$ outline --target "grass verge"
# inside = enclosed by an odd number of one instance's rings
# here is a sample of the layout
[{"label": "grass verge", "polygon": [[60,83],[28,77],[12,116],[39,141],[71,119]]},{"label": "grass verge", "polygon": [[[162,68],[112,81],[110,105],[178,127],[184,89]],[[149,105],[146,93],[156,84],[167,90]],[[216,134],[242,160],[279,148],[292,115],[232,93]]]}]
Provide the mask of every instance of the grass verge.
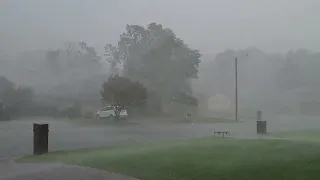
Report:
[{"label": "grass verge", "polygon": [[293,131],[283,132],[271,134],[271,136],[281,138],[286,138],[299,140],[310,141],[319,141],[320,143],[320,131],[318,130],[309,130],[307,131]]},{"label": "grass verge", "polygon": [[210,180],[214,179],[235,180],[271,180],[297,179],[306,180],[320,179],[320,143],[287,141],[277,140],[252,140],[212,139],[207,138],[203,139],[185,141],[167,142],[156,144],[146,144],[132,148],[125,147],[89,149],[69,151],[60,151],[38,156],[27,156],[17,160],[20,162],[60,162],[90,167],[119,173],[145,180]]}]

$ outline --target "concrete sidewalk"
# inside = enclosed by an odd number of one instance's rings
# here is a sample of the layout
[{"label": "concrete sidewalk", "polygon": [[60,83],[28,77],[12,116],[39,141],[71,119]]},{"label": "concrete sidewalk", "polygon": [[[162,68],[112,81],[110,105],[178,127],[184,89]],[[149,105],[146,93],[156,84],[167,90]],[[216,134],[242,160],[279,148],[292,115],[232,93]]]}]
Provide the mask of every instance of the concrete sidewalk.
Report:
[{"label": "concrete sidewalk", "polygon": [[138,179],[128,177],[121,175],[104,171],[84,167],[69,165],[65,165],[56,163],[56,164],[32,163],[16,163],[10,160],[2,160],[0,163],[0,180],[136,180]]}]

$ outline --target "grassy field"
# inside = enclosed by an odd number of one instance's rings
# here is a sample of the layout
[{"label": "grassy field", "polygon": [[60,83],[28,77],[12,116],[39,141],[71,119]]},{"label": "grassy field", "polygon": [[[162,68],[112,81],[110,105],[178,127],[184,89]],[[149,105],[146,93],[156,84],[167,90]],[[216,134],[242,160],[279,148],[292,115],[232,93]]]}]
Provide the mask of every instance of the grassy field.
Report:
[{"label": "grassy field", "polygon": [[314,180],[320,178],[320,144],[312,142],[275,140],[247,140],[217,139],[207,138],[195,140],[170,142],[165,142],[158,144],[146,144],[134,147],[107,147],[95,149],[90,149],[70,151],[60,151],[38,156],[28,156],[18,160],[21,162],[61,162],[69,164],[81,165],[123,174],[145,180],[210,180],[214,179],[233,180],[271,180],[285,180],[299,180]]},{"label": "grassy field", "polygon": [[271,134],[271,136],[276,137],[283,138],[287,138],[299,140],[310,141],[319,141],[320,143],[320,131],[318,130],[309,130],[307,131],[292,131],[276,133],[275,134]]}]

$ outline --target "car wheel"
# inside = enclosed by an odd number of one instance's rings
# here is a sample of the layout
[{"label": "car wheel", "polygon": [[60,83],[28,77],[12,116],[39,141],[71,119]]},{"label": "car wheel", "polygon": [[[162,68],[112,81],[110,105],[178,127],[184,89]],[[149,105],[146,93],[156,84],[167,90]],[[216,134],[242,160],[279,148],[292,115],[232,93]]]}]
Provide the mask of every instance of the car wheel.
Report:
[{"label": "car wheel", "polygon": [[96,115],[96,119],[99,120],[100,120],[100,115]]},{"label": "car wheel", "polygon": [[110,115],[109,115],[108,119],[111,120],[113,120],[114,119],[112,114]]}]

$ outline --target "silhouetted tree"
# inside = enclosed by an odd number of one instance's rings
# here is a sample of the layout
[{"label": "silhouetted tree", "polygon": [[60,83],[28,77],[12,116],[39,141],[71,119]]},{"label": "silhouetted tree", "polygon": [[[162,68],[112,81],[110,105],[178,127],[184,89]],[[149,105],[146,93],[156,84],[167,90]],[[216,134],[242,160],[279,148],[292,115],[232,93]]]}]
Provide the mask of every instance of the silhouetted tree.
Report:
[{"label": "silhouetted tree", "polygon": [[173,95],[179,92],[184,93],[191,93],[191,89],[189,80],[197,77],[201,54],[196,50],[189,48],[182,40],[177,37],[171,29],[164,29],[161,24],[150,23],[147,28],[137,25],[127,25],[124,33],[120,35],[120,39],[117,46],[113,46],[109,44],[105,46],[105,55],[112,65],[123,63],[123,68],[122,72],[124,76],[131,78],[129,79],[137,80],[143,84],[149,90],[151,90],[160,96],[160,104],[167,103],[172,99]]},{"label": "silhouetted tree", "polygon": [[112,75],[107,79],[109,80],[102,85],[101,95],[105,101],[109,103],[110,105],[114,107],[115,111],[116,118],[119,118],[120,113],[124,108],[129,107],[140,105],[144,103],[147,98],[147,93],[146,88],[142,86],[139,82],[134,82],[129,79],[125,77],[122,77],[118,75]]},{"label": "silhouetted tree", "polygon": [[0,76],[0,100],[3,99],[3,93],[9,90],[10,90],[14,89],[14,85],[15,86],[13,82],[9,81],[6,77],[2,76]]},{"label": "silhouetted tree", "polygon": [[34,94],[32,89],[28,87],[16,87],[18,88],[6,89],[8,90],[3,93],[3,102],[8,105],[18,109],[24,108],[31,104],[32,100],[33,100]]},{"label": "silhouetted tree", "polygon": [[49,68],[50,68],[56,71],[60,70],[61,66],[60,68],[59,58],[58,60],[60,51],[58,50],[48,50],[46,53],[46,59],[49,66]]},{"label": "silhouetted tree", "polygon": [[72,68],[77,67],[79,68],[91,66],[98,66],[101,58],[98,55],[95,49],[84,42],[77,42],[79,43],[71,42],[67,42],[69,43],[65,43],[64,47],[56,50],[48,50],[46,53],[46,58],[50,68],[54,70],[63,70],[63,68]]},{"label": "silhouetted tree", "polygon": [[24,109],[25,109],[31,105],[34,96],[33,91],[31,88],[27,87],[16,87],[14,83],[10,81],[3,76],[0,76],[0,102],[3,102],[4,105],[9,107],[10,114],[15,112],[15,114]]}]

